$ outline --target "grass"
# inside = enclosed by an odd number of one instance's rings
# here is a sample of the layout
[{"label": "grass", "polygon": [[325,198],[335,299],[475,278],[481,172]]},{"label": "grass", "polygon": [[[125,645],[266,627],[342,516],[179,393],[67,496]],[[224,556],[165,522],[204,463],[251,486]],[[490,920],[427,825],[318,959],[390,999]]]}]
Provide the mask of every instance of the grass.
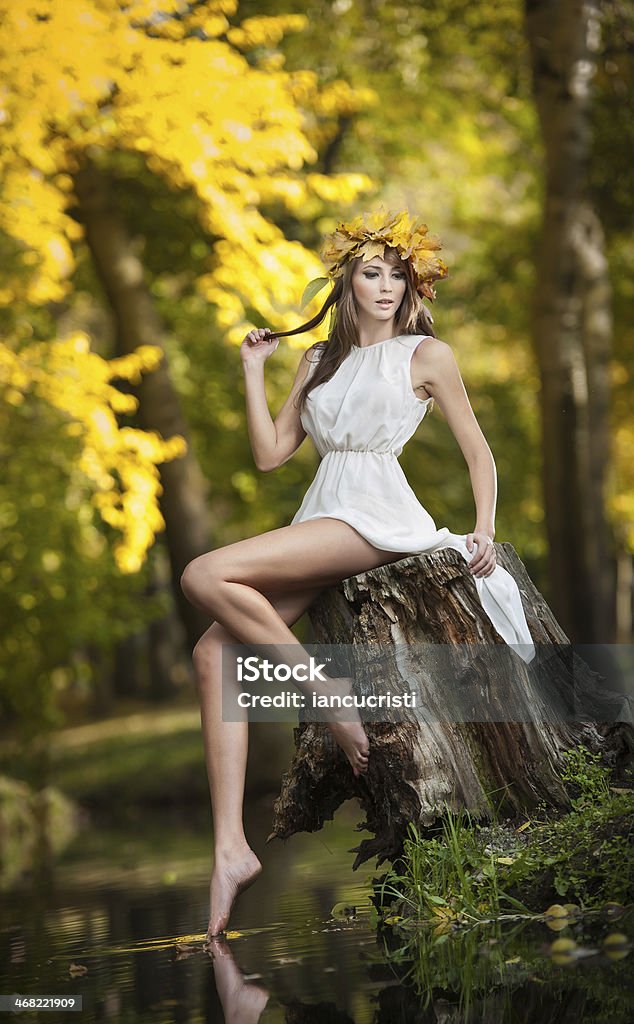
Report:
[{"label": "grass", "polygon": [[[571,799],[571,810],[556,814],[542,805],[521,823],[497,820],[487,825],[473,821],[467,811],[456,813],[446,806],[437,832],[423,835],[411,824],[401,859],[383,879],[377,894],[383,935],[392,961],[414,983],[426,1006],[440,993],[457,995],[462,1021],[480,1020],[486,1006],[497,1015],[516,1019],[523,999],[547,997],[549,1003],[565,1005],[574,990],[576,1000],[587,1001],[589,1023],[629,1021],[628,962],[615,963],[628,955],[633,947],[625,932],[634,917],[634,792],[631,768],[621,785],[612,785],[610,770],[585,747],[568,752],[561,777]],[[576,963],[587,965],[572,975],[569,969]]]},{"label": "grass", "polygon": [[[45,753],[46,781],[80,804],[114,819],[131,809],[156,806],[208,805],[209,800],[199,708],[179,706],[121,714],[108,719],[64,729],[48,737]],[[251,726],[250,761],[247,780],[250,795],[278,791],[281,774],[290,762],[293,746],[291,730],[282,731],[283,727],[256,723]],[[0,745],[0,773],[31,781],[28,755],[14,749],[9,740]]]},{"label": "grass", "polygon": [[634,788],[611,786],[610,771],[603,766],[600,758],[581,746],[565,755],[566,767],[560,775],[571,796],[571,811],[554,817],[542,803],[529,820],[518,826],[496,820],[490,826],[474,822],[467,811],[453,812],[446,806],[438,835],[424,838],[414,824],[410,825],[399,870],[391,871],[382,882],[381,899],[395,899],[397,916],[436,921],[436,925],[497,919],[503,914],[537,914],[545,898],[576,900],[582,908],[591,909],[609,901],[626,902],[634,897]]}]

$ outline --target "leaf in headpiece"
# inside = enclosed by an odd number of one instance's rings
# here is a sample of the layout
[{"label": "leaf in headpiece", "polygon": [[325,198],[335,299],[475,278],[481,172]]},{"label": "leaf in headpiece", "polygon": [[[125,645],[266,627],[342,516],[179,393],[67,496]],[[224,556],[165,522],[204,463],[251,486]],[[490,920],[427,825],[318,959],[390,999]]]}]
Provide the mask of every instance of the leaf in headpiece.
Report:
[{"label": "leaf in headpiece", "polygon": [[422,248],[431,251],[438,251],[443,247],[437,238],[429,237],[431,238],[421,240],[420,244]]},{"label": "leaf in headpiece", "polygon": [[369,214],[365,214],[365,222],[364,226],[371,232],[378,232],[383,226],[388,216],[382,205],[377,211]]},{"label": "leaf in headpiece", "polygon": [[412,225],[412,234],[416,234],[422,236],[426,235],[428,232],[428,226],[423,222],[422,218],[418,218],[413,220]]},{"label": "leaf in headpiece", "polygon": [[363,258],[363,262],[367,262],[376,256],[383,258],[384,255],[385,243],[381,241],[368,241],[362,247],[361,251]]},{"label": "leaf in headpiece", "polygon": [[409,236],[410,230],[410,219],[407,210],[396,215],[394,219],[393,229],[395,233],[403,232]]},{"label": "leaf in headpiece", "polygon": [[328,285],[329,281],[329,277],[318,277],[308,283],[303,293],[301,300],[300,307],[302,310],[311,303],[315,297],[322,289]]},{"label": "leaf in headpiece", "polygon": [[431,301],[434,301],[436,297],[436,293],[434,288],[426,282],[422,282],[418,287],[419,293],[423,295]]}]

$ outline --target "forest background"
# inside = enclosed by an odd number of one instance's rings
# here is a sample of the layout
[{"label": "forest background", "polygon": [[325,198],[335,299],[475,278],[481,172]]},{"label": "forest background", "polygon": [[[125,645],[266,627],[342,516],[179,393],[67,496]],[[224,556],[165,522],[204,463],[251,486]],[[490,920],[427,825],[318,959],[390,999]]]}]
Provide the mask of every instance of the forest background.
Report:
[{"label": "forest background", "polygon": [[[273,475],[256,471],[248,443],[238,345],[252,325],[289,330],[318,308],[299,309],[303,288],[323,271],[317,255],[321,237],[339,220],[379,204],[424,215],[450,269],[433,306],[436,334],[451,344],[499,473],[496,540],[510,540],[573,641],[631,644],[634,487],[631,382],[634,370],[633,91],[634,12],[622,0],[384,3],[380,0],[207,0],[29,0],[19,5],[0,0],[0,115],[3,131],[0,208],[0,619],[0,701],[3,736],[20,739],[4,769],[37,785],[47,780],[51,737],[70,724],[108,720],[125,713],[195,705],[189,651],[208,621],[183,602],[177,582],[185,563],[200,552],[289,523],[317,466],[310,442]],[[407,447],[401,462],[415,492],[438,524],[464,534],[474,525],[473,500],[464,459],[439,411]],[[267,364],[267,389],[273,414],[287,395],[302,350],[324,335],[320,331],[284,341]],[[201,747],[195,769],[204,783]]]}]

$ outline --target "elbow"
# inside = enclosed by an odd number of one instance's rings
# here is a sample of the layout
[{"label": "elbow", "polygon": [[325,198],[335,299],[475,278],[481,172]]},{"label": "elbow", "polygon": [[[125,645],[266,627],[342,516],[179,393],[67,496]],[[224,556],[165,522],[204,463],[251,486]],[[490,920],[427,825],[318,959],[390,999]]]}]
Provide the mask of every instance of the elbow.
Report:
[{"label": "elbow", "polygon": [[472,477],[475,474],[485,474],[497,480],[497,467],[493,456],[490,451],[479,451],[466,458],[467,467]]},{"label": "elbow", "polygon": [[467,453],[465,457],[468,465],[471,466],[487,464],[491,465],[495,471],[495,460],[492,452],[485,439],[482,444],[478,445],[472,449],[472,451]]},{"label": "elbow", "polygon": [[269,473],[278,468],[278,464],[272,461],[268,460],[256,459],[255,461],[256,467],[259,472],[265,473]]}]

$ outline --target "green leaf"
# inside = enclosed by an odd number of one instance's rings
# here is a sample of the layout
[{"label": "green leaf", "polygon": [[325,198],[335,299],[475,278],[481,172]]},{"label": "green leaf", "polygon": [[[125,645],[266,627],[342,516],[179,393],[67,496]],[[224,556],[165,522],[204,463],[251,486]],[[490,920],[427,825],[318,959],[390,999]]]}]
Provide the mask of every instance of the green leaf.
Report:
[{"label": "green leaf", "polygon": [[331,307],[330,312],[330,316],[328,329],[328,333],[329,337],[334,328],[336,317],[336,304]]},{"label": "green leaf", "polygon": [[325,277],[318,277],[309,282],[304,290],[300,304],[300,308],[303,310],[315,297],[329,282],[329,278]]}]

